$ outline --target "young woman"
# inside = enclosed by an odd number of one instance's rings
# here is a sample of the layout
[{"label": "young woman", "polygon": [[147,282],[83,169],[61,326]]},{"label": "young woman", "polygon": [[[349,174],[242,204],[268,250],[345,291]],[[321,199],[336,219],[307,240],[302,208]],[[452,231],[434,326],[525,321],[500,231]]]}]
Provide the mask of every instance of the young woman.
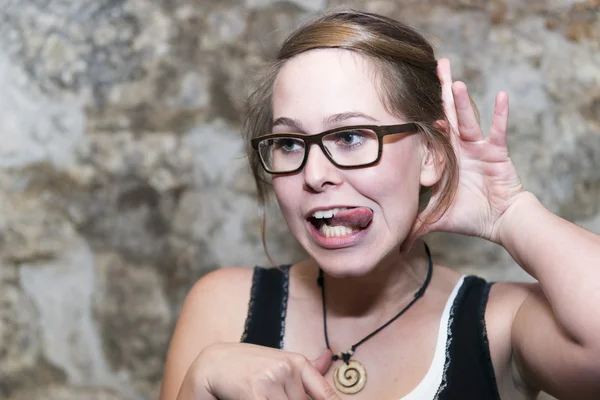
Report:
[{"label": "young woman", "polygon": [[[484,138],[463,82],[452,83],[448,59],[437,60],[430,45],[410,27],[382,16],[352,11],[327,13],[298,30],[287,39],[261,85],[251,97],[245,129],[251,166],[257,180],[261,203],[266,201],[271,186],[290,231],[311,257],[295,265],[268,269],[223,268],[206,276],[193,287],[185,303],[170,346],[161,395],[161,400],[248,399],[339,399],[532,399],[542,389],[561,399],[600,399],[600,253],[600,237],[551,214],[522,184],[506,150],[508,100],[506,93],[498,93],[491,130]],[[539,284],[489,283],[435,264],[420,236],[437,230],[481,237],[503,246]]]}]

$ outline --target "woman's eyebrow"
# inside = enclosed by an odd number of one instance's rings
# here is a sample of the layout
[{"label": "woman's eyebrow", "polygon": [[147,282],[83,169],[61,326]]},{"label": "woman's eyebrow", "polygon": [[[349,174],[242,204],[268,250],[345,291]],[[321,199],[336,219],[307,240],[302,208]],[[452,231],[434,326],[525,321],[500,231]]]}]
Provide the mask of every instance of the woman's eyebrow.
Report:
[{"label": "woman's eyebrow", "polygon": [[[369,121],[378,122],[378,120],[368,115],[361,112],[342,112],[344,113],[339,113],[326,117],[323,121],[325,125],[329,125],[338,123],[349,119],[356,118],[361,118],[369,120]],[[302,125],[299,120],[286,117],[278,117],[273,123],[272,127],[279,126],[284,126],[296,129],[302,132]]]},{"label": "woman's eyebrow", "polygon": [[278,126],[284,126],[293,128],[297,130],[302,131],[302,124],[298,120],[286,117],[279,117],[274,121],[272,125],[273,127]]},{"label": "woman's eyebrow", "polygon": [[327,125],[342,122],[349,119],[356,118],[361,118],[369,120],[375,122],[379,122],[374,118],[361,112],[344,112],[329,116],[324,119],[324,123]]}]

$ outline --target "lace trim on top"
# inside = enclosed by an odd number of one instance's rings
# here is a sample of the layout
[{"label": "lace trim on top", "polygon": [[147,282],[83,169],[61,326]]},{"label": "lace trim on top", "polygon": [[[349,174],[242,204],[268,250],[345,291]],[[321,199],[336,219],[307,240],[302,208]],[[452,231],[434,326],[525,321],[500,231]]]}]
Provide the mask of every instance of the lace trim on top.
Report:
[{"label": "lace trim on top", "polygon": [[[455,315],[458,304],[462,303],[462,299],[465,295],[465,288],[468,288],[468,285],[462,286],[460,291],[457,295],[453,304],[450,310],[447,328],[447,338],[445,350],[445,359],[442,377],[442,380],[434,397],[434,400],[439,398],[439,397],[448,384],[447,380],[448,378],[447,374],[451,363],[450,350],[453,339],[453,328]],[[465,276],[462,279],[464,284]]]},{"label": "lace trim on top", "polygon": [[241,337],[241,342],[245,342],[247,338],[249,325],[252,318],[253,310],[258,288],[258,281],[260,277],[260,274],[256,268],[253,274],[253,276],[251,292],[246,320],[245,319],[244,331]]},{"label": "lace trim on top", "polygon": [[279,348],[282,349],[284,348],[284,343],[285,325],[287,306],[288,301],[289,285],[289,275],[290,265],[286,265],[281,267],[285,275],[283,283],[283,292],[281,308],[281,322],[280,339]]},{"label": "lace trim on top", "polygon": [[478,317],[482,333],[481,344],[482,351],[485,357],[487,366],[486,371],[493,384],[494,397],[498,400],[500,400],[500,396],[496,379],[495,371],[494,370],[490,351],[485,318],[485,312],[489,296],[489,293],[493,282],[486,284],[483,295],[483,300],[480,304],[478,313]]}]

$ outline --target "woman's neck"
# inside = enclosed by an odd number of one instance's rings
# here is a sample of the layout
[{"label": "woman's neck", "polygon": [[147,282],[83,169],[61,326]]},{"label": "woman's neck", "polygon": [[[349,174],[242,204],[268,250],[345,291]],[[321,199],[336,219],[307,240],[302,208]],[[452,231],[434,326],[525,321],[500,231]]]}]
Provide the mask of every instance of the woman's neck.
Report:
[{"label": "woman's neck", "polygon": [[399,305],[406,303],[423,284],[426,278],[429,262],[423,243],[419,241],[406,253],[399,252],[390,255],[383,260],[368,274],[360,277],[346,278],[336,278],[329,276],[324,271],[324,281],[326,297],[327,310],[328,316],[345,317],[365,317],[384,318],[391,312],[397,312]]}]

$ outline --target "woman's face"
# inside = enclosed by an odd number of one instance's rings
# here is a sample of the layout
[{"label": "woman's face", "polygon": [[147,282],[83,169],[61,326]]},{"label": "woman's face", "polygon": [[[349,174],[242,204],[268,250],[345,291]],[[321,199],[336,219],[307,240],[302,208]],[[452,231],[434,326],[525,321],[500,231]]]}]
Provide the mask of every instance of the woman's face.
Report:
[{"label": "woman's face", "polygon": [[[417,215],[420,185],[430,186],[438,179],[423,141],[418,134],[412,135],[399,134],[385,136],[382,155],[379,163],[373,166],[354,170],[339,169],[330,162],[318,146],[311,146],[305,167],[298,173],[273,177],[273,186],[280,208],[292,234],[308,253],[330,275],[340,277],[362,276],[372,270],[387,256],[396,251],[409,232]],[[353,125],[391,125],[409,122],[387,112],[378,94],[373,70],[366,58],[348,50],[324,49],[306,52],[288,60],[279,73],[274,87],[273,104],[274,132],[294,132],[311,135],[335,128]],[[330,210],[339,213],[332,219],[324,219],[331,215]]]}]

